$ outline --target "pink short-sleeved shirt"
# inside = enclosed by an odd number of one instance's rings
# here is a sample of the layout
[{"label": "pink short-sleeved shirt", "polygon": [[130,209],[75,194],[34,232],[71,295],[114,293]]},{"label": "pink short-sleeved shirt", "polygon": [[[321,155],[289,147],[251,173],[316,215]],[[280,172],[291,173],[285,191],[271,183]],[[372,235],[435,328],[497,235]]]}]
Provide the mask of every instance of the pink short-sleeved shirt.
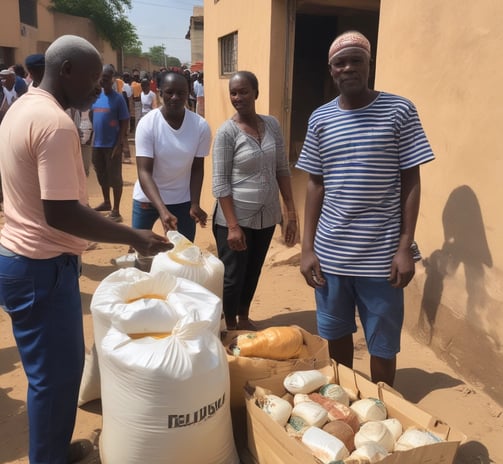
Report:
[{"label": "pink short-sleeved shirt", "polygon": [[87,246],[87,241],[49,226],[45,219],[42,200],[78,200],[83,204],[87,204],[86,179],[83,166],[78,132],[72,120],[51,94],[38,88],[30,87],[29,91],[11,107],[0,125],[0,166],[4,197],[5,225],[1,231],[0,244],[13,252],[34,259],[48,259],[64,253],[81,254]]}]

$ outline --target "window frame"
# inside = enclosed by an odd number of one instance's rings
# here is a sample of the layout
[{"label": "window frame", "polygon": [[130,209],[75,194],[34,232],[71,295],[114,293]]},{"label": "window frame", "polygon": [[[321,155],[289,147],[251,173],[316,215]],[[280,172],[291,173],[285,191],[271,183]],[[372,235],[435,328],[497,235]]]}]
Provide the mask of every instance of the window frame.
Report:
[{"label": "window frame", "polygon": [[238,31],[234,31],[218,39],[219,49],[219,63],[220,77],[228,77],[238,70]]},{"label": "window frame", "polygon": [[38,4],[37,0],[18,0],[20,20],[21,24],[25,24],[34,28],[38,28]]}]

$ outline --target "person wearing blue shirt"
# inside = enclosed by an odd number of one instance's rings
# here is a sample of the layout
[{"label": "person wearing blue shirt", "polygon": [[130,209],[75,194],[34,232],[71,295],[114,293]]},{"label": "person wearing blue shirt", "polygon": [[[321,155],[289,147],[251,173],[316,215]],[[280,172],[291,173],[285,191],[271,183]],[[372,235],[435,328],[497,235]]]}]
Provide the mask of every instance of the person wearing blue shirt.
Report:
[{"label": "person wearing blue shirt", "polygon": [[[101,80],[102,91],[98,99],[93,105],[90,112],[90,118],[92,122],[94,134],[92,160],[103,195],[103,202],[94,209],[98,211],[109,211],[107,217],[116,222],[123,222],[120,213],[120,202],[123,190],[122,169],[122,144],[128,129],[130,115],[123,96],[112,88],[115,69],[110,65],[104,65]],[[113,205],[110,196],[110,189],[113,193]]]}]

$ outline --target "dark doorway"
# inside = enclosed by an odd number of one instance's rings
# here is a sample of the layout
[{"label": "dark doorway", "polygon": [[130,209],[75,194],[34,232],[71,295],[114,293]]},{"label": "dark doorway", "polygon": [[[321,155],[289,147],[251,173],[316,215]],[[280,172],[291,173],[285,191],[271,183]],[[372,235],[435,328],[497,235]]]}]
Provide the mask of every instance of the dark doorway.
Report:
[{"label": "dark doorway", "polygon": [[[292,94],[289,155],[290,162],[294,164],[298,158],[306,132],[308,119],[314,109],[332,99],[337,95],[337,91],[328,72],[328,50],[331,43],[336,36],[345,31],[354,29],[360,31],[368,37],[372,45],[372,57],[375,58],[378,31],[379,11],[348,10],[335,7],[319,9],[312,5],[302,10],[298,10],[296,15]],[[374,66],[371,67],[370,86],[374,85]]]}]

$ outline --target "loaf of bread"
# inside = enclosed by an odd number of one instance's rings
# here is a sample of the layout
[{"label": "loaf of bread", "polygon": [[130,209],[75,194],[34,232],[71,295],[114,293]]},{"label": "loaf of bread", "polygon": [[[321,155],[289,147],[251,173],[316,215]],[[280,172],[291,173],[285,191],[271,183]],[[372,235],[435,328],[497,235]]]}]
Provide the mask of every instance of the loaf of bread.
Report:
[{"label": "loaf of bread", "polygon": [[277,360],[285,360],[299,358],[303,351],[303,335],[299,328],[286,326],[272,327],[259,331],[242,334],[238,336],[235,345],[231,347],[233,354],[237,356],[254,357]]}]

